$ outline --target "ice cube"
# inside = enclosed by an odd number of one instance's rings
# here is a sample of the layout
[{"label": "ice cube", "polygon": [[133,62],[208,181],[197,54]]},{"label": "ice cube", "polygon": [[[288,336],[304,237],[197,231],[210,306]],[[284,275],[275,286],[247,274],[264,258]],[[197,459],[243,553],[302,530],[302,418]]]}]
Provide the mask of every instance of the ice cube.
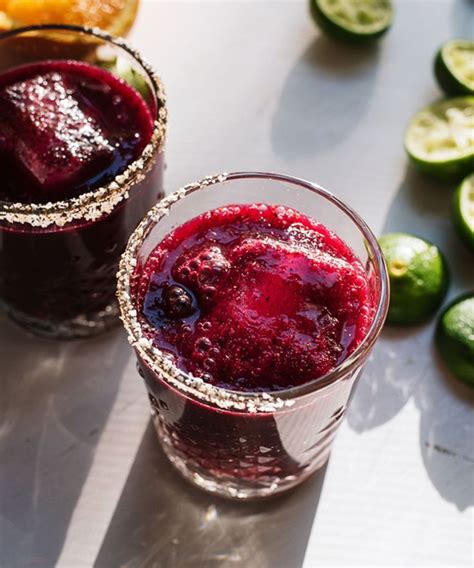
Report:
[{"label": "ice cube", "polygon": [[83,170],[95,160],[113,153],[113,147],[96,119],[82,110],[73,89],[69,87],[63,76],[55,72],[50,72],[8,86],[0,92],[0,114],[4,137],[10,138],[9,145],[20,162],[44,188],[71,183],[82,177]]}]

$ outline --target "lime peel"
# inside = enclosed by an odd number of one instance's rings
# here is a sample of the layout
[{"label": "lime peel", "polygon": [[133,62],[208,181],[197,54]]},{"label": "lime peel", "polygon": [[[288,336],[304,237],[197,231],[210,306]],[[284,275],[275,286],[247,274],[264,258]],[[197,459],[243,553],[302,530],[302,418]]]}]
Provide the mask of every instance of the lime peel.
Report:
[{"label": "lime peel", "polygon": [[474,173],[465,178],[456,191],[453,200],[453,218],[454,226],[460,238],[473,253],[474,251]]},{"label": "lime peel", "polygon": [[391,288],[391,296],[387,321],[392,324],[405,325],[412,325],[422,323],[432,316],[442,303],[449,285],[449,272],[443,256],[437,247],[425,240],[415,236],[403,233],[393,233],[382,236],[379,240],[387,265]]},{"label": "lime peel", "polygon": [[390,27],[393,17],[393,9],[391,0],[310,0],[311,13],[316,23],[329,35],[342,41],[357,42],[369,41],[378,38]]},{"label": "lime peel", "polygon": [[455,377],[474,388],[474,294],[471,293],[456,299],[445,310],[439,320],[436,335],[436,341],[438,350],[445,364]]},{"label": "lime peel", "polygon": [[405,137],[405,147],[409,156],[414,164],[421,170],[445,179],[462,177],[474,169],[474,95],[442,100],[419,111],[409,124]]},{"label": "lime peel", "polygon": [[439,50],[435,58],[434,69],[436,78],[442,90],[447,94],[453,96],[467,94],[474,94],[474,42],[469,40],[461,39],[453,39],[444,43]]}]

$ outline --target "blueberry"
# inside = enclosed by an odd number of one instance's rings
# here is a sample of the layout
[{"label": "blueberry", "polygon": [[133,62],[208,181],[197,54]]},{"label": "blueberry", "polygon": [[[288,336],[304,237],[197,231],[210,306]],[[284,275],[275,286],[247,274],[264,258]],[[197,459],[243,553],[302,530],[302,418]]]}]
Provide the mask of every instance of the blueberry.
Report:
[{"label": "blueberry", "polygon": [[207,351],[212,348],[212,343],[210,339],[206,337],[200,337],[196,342],[195,346],[197,350],[202,351]]},{"label": "blueberry", "polygon": [[182,287],[178,285],[172,285],[164,289],[163,294],[164,310],[167,317],[174,319],[178,319],[185,318],[192,315],[195,311],[192,295]]}]

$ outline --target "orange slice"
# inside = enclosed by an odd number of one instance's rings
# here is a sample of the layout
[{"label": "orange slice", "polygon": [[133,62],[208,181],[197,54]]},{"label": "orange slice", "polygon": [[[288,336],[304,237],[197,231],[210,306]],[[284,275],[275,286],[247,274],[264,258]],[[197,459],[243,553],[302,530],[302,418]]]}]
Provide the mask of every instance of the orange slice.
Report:
[{"label": "orange slice", "polygon": [[101,28],[116,36],[125,35],[131,27],[135,19],[138,7],[139,0],[0,0],[0,31],[11,29],[23,26],[39,24],[70,24]]}]

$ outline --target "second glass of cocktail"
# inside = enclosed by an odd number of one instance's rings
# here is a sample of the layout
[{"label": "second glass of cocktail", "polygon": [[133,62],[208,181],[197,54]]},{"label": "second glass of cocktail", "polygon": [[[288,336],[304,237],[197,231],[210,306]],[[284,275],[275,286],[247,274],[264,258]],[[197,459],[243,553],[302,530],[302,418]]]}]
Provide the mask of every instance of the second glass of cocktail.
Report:
[{"label": "second glass of cocktail", "polygon": [[0,191],[0,303],[10,317],[32,332],[50,338],[85,337],[107,329],[119,320],[115,294],[117,265],[130,234],[152,205],[163,196],[163,151],[167,122],[164,92],[159,79],[141,57],[123,42],[104,33],[71,26],[48,25],[20,29],[0,35],[0,170],[3,176]]},{"label": "second glass of cocktail", "polygon": [[296,486],[325,463],[357,377],[382,328],[388,305],[388,285],[384,261],[374,235],[358,215],[335,197],[315,184],[277,174],[237,173],[208,178],[184,188],[160,202],[137,228],[120,263],[118,294],[122,317],[148,390],[154,422],[165,453],[184,476],[204,489],[234,498],[250,498],[274,494]]}]

